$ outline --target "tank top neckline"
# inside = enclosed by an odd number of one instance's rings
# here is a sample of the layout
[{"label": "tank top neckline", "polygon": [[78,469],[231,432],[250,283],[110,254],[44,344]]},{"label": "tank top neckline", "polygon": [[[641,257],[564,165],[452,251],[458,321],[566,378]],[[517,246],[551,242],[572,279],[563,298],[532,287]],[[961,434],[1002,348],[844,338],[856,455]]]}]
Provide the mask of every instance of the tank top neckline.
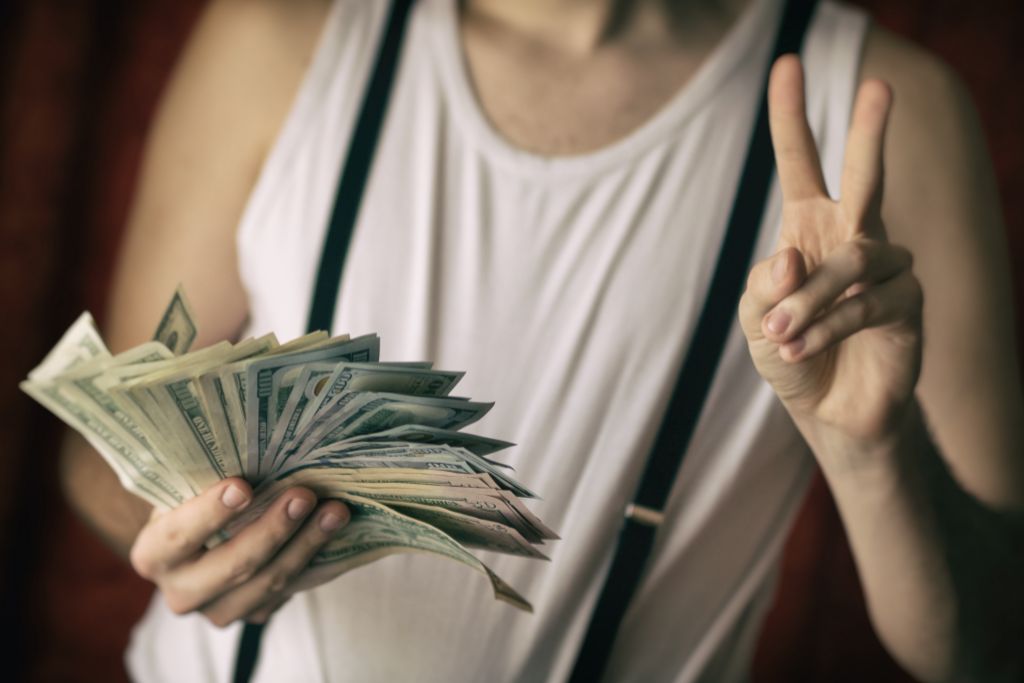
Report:
[{"label": "tank top neckline", "polygon": [[484,155],[503,168],[527,175],[543,175],[549,182],[552,175],[598,175],[642,153],[667,138],[701,108],[709,104],[718,88],[743,64],[752,61],[757,69],[767,57],[770,39],[781,14],[781,0],[751,0],[686,82],[659,109],[626,135],[593,151],[572,155],[544,155],[519,148],[497,131],[484,112],[472,85],[459,33],[456,0],[427,0],[422,8],[428,15],[428,31],[434,41],[432,52],[454,114],[466,133]]}]

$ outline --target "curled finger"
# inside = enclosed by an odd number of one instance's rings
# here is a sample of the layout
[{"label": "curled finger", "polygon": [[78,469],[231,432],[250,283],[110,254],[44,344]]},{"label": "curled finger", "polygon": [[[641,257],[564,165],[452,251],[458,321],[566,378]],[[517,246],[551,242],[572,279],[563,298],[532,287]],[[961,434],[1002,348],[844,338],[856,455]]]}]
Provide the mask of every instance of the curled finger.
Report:
[{"label": "curled finger", "polygon": [[780,356],[786,361],[797,362],[810,358],[864,329],[904,322],[920,316],[922,296],[920,283],[909,269],[887,281],[866,289],[856,295],[843,300],[833,309],[809,326],[801,335],[779,347]]},{"label": "curled finger", "polygon": [[844,243],[831,252],[825,259],[807,278],[804,284],[773,307],[761,321],[762,329],[765,337],[778,343],[786,343],[800,335],[826,311],[836,305],[837,300],[850,292],[856,292],[865,286],[885,281],[910,268],[912,264],[911,254],[905,248],[879,240],[855,239]]},{"label": "curled finger", "polygon": [[211,487],[198,496],[169,511],[154,515],[151,520],[140,532],[131,550],[130,559],[133,567],[142,577],[156,581],[164,574],[176,566],[199,555],[208,540],[248,506],[252,499],[252,488],[243,480],[238,478],[229,478]]},{"label": "curled finger", "polygon": [[278,550],[296,533],[316,503],[315,495],[306,488],[293,488],[281,494],[260,517],[245,527],[232,538],[210,550],[191,562],[183,565],[167,576],[162,586],[165,598],[173,612],[180,613],[190,612],[249,580],[274,557]]},{"label": "curled finger", "polygon": [[768,311],[798,288],[804,282],[805,272],[804,260],[799,250],[792,247],[785,247],[769,258],[759,262],[752,268],[748,276],[747,285],[739,304],[739,317],[741,325],[748,339],[759,338],[761,334],[761,320]]},{"label": "curled finger", "polygon": [[265,607],[289,595],[292,582],[309,564],[315,555],[349,519],[348,507],[337,501],[324,502],[279,553],[249,580],[215,599],[200,610],[215,625],[224,626],[258,612]]}]

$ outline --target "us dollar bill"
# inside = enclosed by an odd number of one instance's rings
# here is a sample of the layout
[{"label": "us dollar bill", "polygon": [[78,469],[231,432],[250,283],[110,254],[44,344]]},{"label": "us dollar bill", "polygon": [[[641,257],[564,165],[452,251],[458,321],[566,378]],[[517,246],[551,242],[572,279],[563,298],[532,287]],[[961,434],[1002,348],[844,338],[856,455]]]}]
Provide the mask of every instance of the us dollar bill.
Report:
[{"label": "us dollar bill", "polygon": [[297,444],[287,456],[299,461],[311,451],[341,441],[407,424],[425,425],[451,430],[459,429],[478,420],[488,412],[494,404],[474,402],[452,398],[406,396],[398,394],[371,392],[350,392],[339,395],[330,405],[325,405],[321,412],[306,428],[302,437],[296,440]]},{"label": "us dollar bill", "polygon": [[249,364],[246,371],[246,412],[248,472],[254,473],[257,481],[266,475],[265,469],[269,462],[264,463],[271,432],[270,413],[274,374],[287,368],[305,364],[329,361],[365,361],[376,360],[379,356],[379,338],[375,335],[368,335],[352,340],[343,340],[292,353],[278,353],[255,361]]},{"label": "us dollar bill", "polygon": [[111,356],[98,331],[92,317],[88,312],[83,312],[58,341],[54,347],[44,358],[37,367],[30,371],[28,380],[51,380],[72,369],[97,359],[107,358]]},{"label": "us dollar bill", "polygon": [[[328,542],[311,563],[314,568],[328,564],[330,572],[347,571],[389,554],[404,552],[427,552],[451,559],[474,569],[488,578],[496,598],[528,612],[533,612],[532,605],[481,561],[442,531],[369,499],[349,494],[338,496],[352,511],[352,519],[345,528],[345,533]],[[311,583],[318,580],[314,573],[310,578]]]},{"label": "us dollar bill", "polygon": [[197,335],[197,326],[195,322],[195,317],[184,293],[183,289],[179,284],[155,331],[153,339],[161,343],[175,355],[181,355],[189,351]]},{"label": "us dollar bill", "polygon": [[296,434],[313,419],[311,414],[326,401],[330,406],[333,398],[342,393],[365,392],[387,392],[406,395],[431,396],[446,396],[463,376],[462,372],[439,371],[416,364],[339,363],[310,365],[297,380],[283,409],[267,451],[273,466],[280,466],[279,452],[287,452],[294,445]]},{"label": "us dollar bill", "polygon": [[349,440],[364,443],[387,442],[412,442],[424,444],[442,444],[466,449],[479,456],[486,456],[515,445],[509,442],[454,430],[437,428],[419,424],[405,424],[378,432],[361,435]]},{"label": "us dollar bill", "polygon": [[242,475],[252,482],[257,498],[230,526],[211,537],[209,545],[222,541],[264,512],[288,487],[309,486],[319,497],[341,499],[354,516],[315,560],[304,577],[322,571],[331,576],[394,552],[429,552],[466,564],[487,576],[497,597],[528,610],[529,604],[465,548],[476,548],[536,559],[547,559],[536,546],[558,536],[518,499],[535,495],[516,481],[503,465],[487,458],[511,443],[458,431],[480,419],[492,405],[450,395],[464,373],[434,369],[429,362],[380,363],[377,335],[331,337],[320,331],[280,345],[273,335],[190,350],[197,333],[190,308],[179,290],[162,317],[154,340],[114,356],[108,352],[89,314],[83,314],[20,386],[82,435],[97,449],[127,489],[159,508],[176,507],[226,477]]},{"label": "us dollar bill", "polygon": [[213,428],[207,407],[200,394],[198,378],[204,373],[215,367],[259,356],[271,349],[272,339],[265,337],[260,339],[248,339],[217,354],[211,354],[198,361],[183,365],[173,371],[160,373],[144,381],[134,384],[129,393],[136,396],[141,392],[147,392],[158,407],[163,419],[175,433],[181,436],[198,469],[208,473],[209,482],[199,482],[207,487],[226,477],[240,475],[241,471],[237,458],[222,446]]}]

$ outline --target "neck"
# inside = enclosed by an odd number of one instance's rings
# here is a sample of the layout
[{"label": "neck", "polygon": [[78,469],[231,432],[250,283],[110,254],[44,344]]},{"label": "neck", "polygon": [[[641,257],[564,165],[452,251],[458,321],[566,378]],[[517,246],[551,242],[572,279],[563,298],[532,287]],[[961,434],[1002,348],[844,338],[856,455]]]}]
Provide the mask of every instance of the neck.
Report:
[{"label": "neck", "polygon": [[462,0],[466,14],[476,20],[496,25],[567,53],[585,55],[614,42],[627,42],[648,46],[668,39],[685,40],[709,19],[730,21],[740,14],[749,0]]}]

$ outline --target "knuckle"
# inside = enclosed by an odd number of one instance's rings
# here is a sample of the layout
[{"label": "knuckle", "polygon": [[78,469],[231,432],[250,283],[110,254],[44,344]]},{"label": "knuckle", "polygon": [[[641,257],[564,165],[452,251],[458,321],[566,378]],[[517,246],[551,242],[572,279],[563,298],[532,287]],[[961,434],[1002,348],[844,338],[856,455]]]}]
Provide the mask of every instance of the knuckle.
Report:
[{"label": "knuckle", "polygon": [[847,257],[855,274],[860,275],[865,273],[870,265],[873,248],[872,244],[865,240],[856,240],[849,243]]},{"label": "knuckle", "polygon": [[171,525],[166,525],[162,535],[164,547],[172,554],[176,556],[185,554],[189,548],[189,539],[182,529]]},{"label": "knuckle", "polygon": [[191,601],[181,594],[176,591],[168,591],[164,593],[164,600],[170,610],[175,614],[181,616],[192,612],[195,608]]},{"label": "knuckle", "polygon": [[305,542],[307,559],[312,557],[322,546],[326,544],[334,538],[339,529],[347,524],[348,520],[346,513],[340,513],[341,522],[338,528],[328,530],[322,529],[319,523],[313,525]]},{"label": "knuckle", "polygon": [[145,550],[145,546],[137,542],[132,547],[130,551],[129,558],[130,563],[135,572],[141,577],[148,580],[152,580],[158,574],[157,564],[154,560]]},{"label": "knuckle", "polygon": [[746,292],[752,292],[757,290],[758,286],[761,281],[765,266],[763,261],[754,265],[747,274],[746,283]]},{"label": "knuckle", "polygon": [[793,321],[791,327],[810,317],[810,309],[814,308],[815,294],[806,290],[802,290],[792,294],[780,304],[778,308],[789,314]]},{"label": "knuckle", "polygon": [[218,609],[209,609],[202,612],[203,616],[214,626],[220,629],[223,629],[229,626],[236,620],[234,616],[228,614],[222,610]]},{"label": "knuckle", "polygon": [[266,609],[262,609],[247,616],[246,621],[250,623],[259,624],[265,624],[269,619],[273,611]]},{"label": "knuckle", "polygon": [[276,597],[283,595],[293,577],[293,572],[288,569],[279,569],[272,572],[269,572],[264,582],[264,589],[267,595]]},{"label": "knuckle", "polygon": [[228,572],[228,583],[233,586],[239,585],[248,581],[254,576],[259,564],[256,558],[247,554],[236,557],[232,560]]}]

